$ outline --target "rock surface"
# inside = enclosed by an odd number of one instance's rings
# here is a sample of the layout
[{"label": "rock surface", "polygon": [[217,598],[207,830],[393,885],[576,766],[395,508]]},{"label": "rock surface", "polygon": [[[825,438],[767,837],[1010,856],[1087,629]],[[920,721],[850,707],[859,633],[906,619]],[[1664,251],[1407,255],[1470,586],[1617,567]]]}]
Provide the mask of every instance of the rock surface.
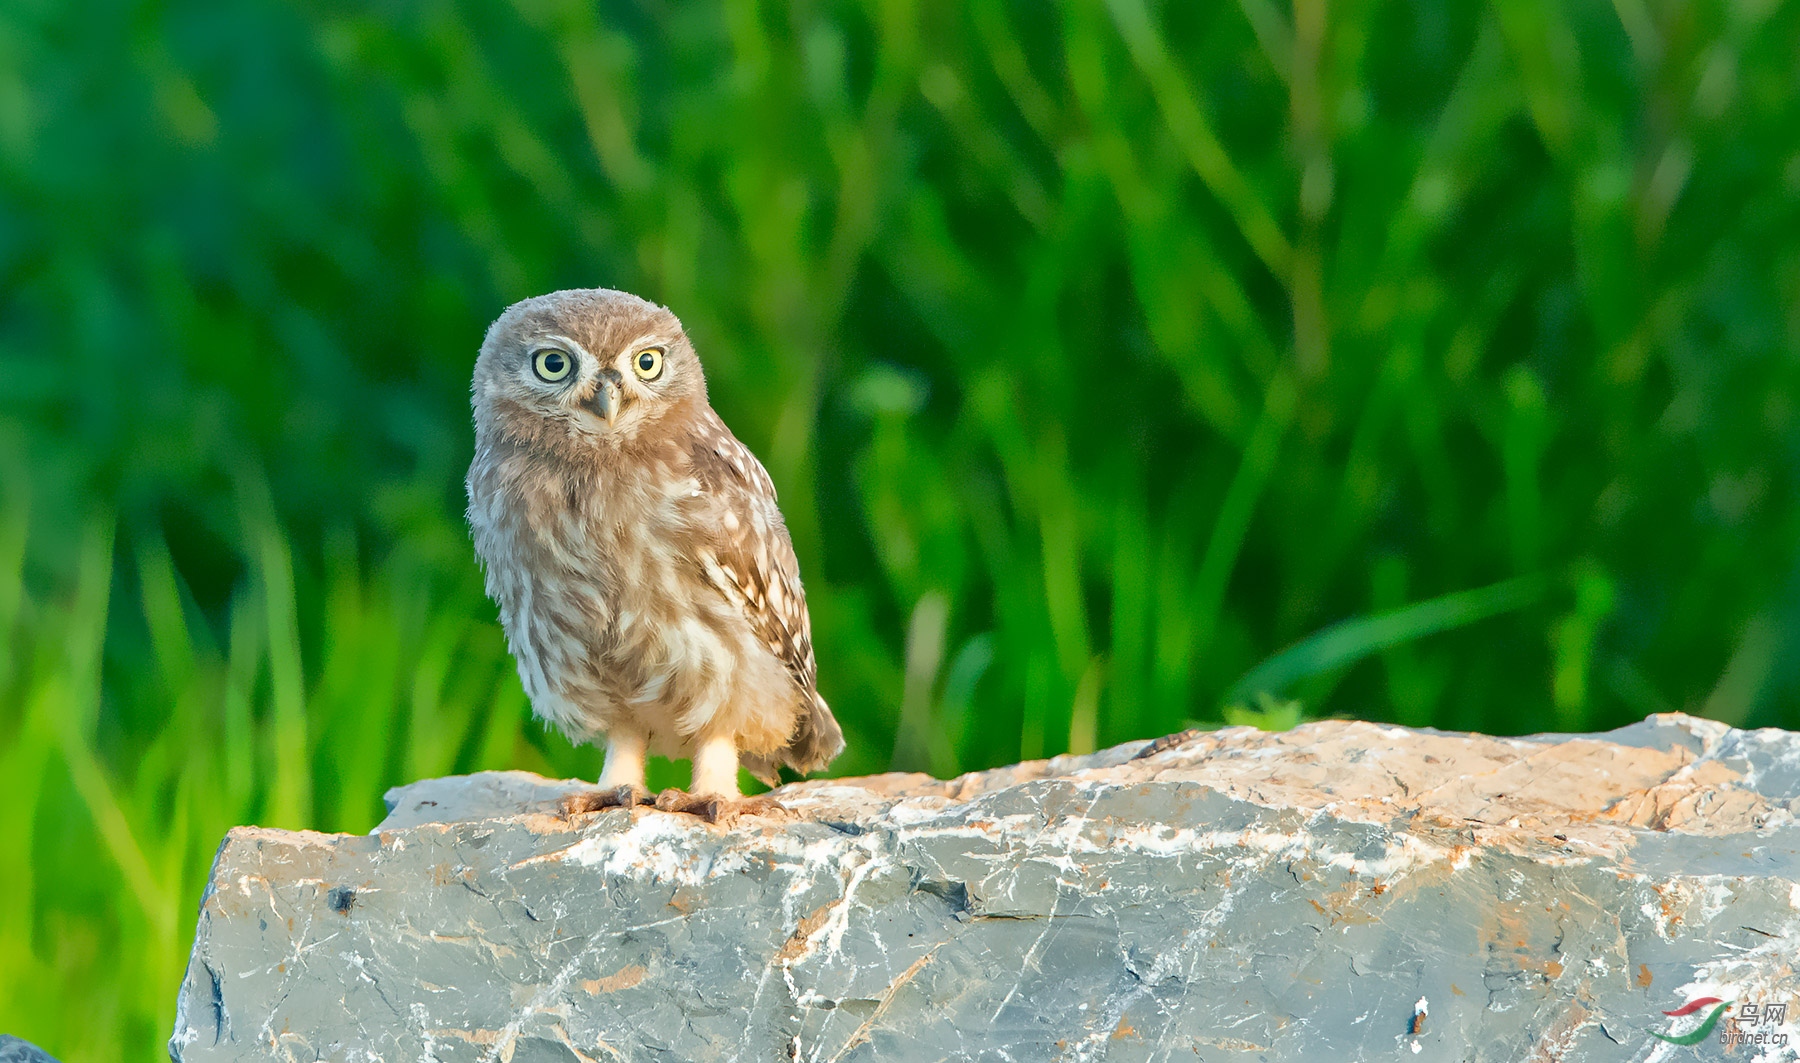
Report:
[{"label": "rock surface", "polygon": [[[421,782],[389,793],[390,817],[368,837],[237,828],[221,848],[205,897],[170,1051],[182,1062],[249,1059],[538,1063],[608,1060],[1643,1060],[1687,1053],[1652,1036],[1692,1030],[1704,1016],[1663,1017],[1691,999],[1794,1004],[1800,988],[1800,736],[1667,715],[1603,735],[1505,739],[1327,720],[1275,735],[1240,728],[1186,735],[1145,757],[1143,743],[940,781],[912,774],[807,782],[776,791],[787,812],[714,826],[649,808],[561,817],[557,798],[578,785],[511,771]],[[1793,1044],[1735,1048],[1729,1058],[1795,1059]]]},{"label": "rock surface", "polygon": [[14,1036],[0,1033],[0,1063],[58,1063],[55,1059],[35,1045]]}]

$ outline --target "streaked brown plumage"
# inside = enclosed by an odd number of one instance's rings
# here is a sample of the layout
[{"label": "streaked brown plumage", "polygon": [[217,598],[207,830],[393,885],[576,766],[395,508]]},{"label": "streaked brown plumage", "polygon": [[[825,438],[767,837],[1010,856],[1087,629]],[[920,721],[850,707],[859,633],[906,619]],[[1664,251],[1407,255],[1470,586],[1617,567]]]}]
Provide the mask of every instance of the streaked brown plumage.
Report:
[{"label": "streaked brown plumage", "polygon": [[767,472],[710,408],[700,362],[674,314],[624,291],[565,290],[508,307],[487,333],[472,380],[477,449],[468,475],[469,520],[486,579],[534,710],[578,741],[607,739],[601,787],[641,794],[645,752],[693,758],[695,794],[735,796],[738,761],[768,782],[783,763],[805,773],[825,766],[842,748],[842,733],[818,691],[809,620],[795,556]]}]

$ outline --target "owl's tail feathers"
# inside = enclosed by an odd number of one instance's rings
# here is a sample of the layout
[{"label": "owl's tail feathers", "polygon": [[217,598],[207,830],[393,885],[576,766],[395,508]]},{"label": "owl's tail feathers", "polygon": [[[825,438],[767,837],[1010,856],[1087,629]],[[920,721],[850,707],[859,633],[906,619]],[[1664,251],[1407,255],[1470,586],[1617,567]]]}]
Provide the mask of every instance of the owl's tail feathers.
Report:
[{"label": "owl's tail feathers", "polygon": [[808,714],[804,717],[789,750],[788,760],[798,772],[808,773],[825,769],[845,748],[843,732],[824,699],[814,692]]},{"label": "owl's tail feathers", "polygon": [[784,765],[804,774],[823,769],[844,749],[844,740],[841,728],[824,700],[814,692],[810,705],[802,714],[792,738],[785,748],[767,756],[745,752],[740,759],[740,764],[756,778],[772,787],[779,785],[779,768]]},{"label": "owl's tail feathers", "polygon": [[740,755],[740,765],[754,777],[772,789],[781,785],[778,762],[770,757],[746,752]]},{"label": "owl's tail feathers", "polygon": [[842,730],[823,698],[814,691],[808,710],[802,715],[793,738],[781,758],[795,770],[803,774],[822,770],[843,751],[845,745]]}]

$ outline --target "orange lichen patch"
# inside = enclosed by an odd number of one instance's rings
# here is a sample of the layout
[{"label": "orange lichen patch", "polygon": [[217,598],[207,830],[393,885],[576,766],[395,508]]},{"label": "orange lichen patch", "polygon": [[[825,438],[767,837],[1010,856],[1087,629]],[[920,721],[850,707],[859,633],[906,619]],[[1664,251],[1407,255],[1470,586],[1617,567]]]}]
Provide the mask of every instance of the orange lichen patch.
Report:
[{"label": "orange lichen patch", "polygon": [[1544,966],[1544,973],[1548,978],[1553,980],[1561,976],[1565,970],[1564,965],[1556,961],[1547,961]]},{"label": "orange lichen patch", "polygon": [[775,954],[774,961],[778,963],[790,964],[806,955],[811,950],[811,939],[826,922],[833,906],[828,904],[818,908],[799,921],[794,932]]},{"label": "orange lichen patch", "polygon": [[447,1027],[443,1028],[427,1028],[422,1031],[425,1035],[435,1038],[446,1038],[458,1040],[471,1044],[485,1046],[495,1045],[501,1039],[501,1031],[488,1029],[467,1030]]},{"label": "orange lichen patch", "polygon": [[1680,909],[1684,904],[1685,898],[1679,897],[1663,883],[1655,883],[1652,887],[1658,898],[1658,907],[1665,929],[1670,931],[1682,921],[1683,915]]},{"label": "orange lichen patch", "polygon": [[1137,1032],[1126,1016],[1122,1015],[1111,1035],[1111,1040],[1119,1040],[1129,1037],[1137,1037]]},{"label": "orange lichen patch", "polygon": [[1493,941],[1510,941],[1513,947],[1521,950],[1527,947],[1527,940],[1531,923],[1524,913],[1522,906],[1514,902],[1503,901],[1496,904],[1492,913],[1495,923],[1490,934]]},{"label": "orange lichen patch", "polygon": [[1450,983],[1450,989],[1453,995],[1459,997],[1466,996],[1466,993],[1458,987],[1455,983]]},{"label": "orange lichen patch", "polygon": [[1364,924],[1379,922],[1379,918],[1361,907],[1358,902],[1363,899],[1364,894],[1375,895],[1375,889],[1366,889],[1354,880],[1326,895],[1324,907],[1317,901],[1311,901],[1315,907],[1331,916],[1333,923]]},{"label": "orange lichen patch", "polygon": [[628,965],[611,975],[599,979],[585,980],[581,983],[583,989],[591,995],[597,996],[606,993],[611,993],[634,987],[642,982],[647,972],[643,965]]},{"label": "orange lichen patch", "polygon": [[1640,964],[1639,971],[1636,980],[1636,984],[1640,987],[1647,987],[1651,986],[1653,979],[1652,973],[1646,964]]}]

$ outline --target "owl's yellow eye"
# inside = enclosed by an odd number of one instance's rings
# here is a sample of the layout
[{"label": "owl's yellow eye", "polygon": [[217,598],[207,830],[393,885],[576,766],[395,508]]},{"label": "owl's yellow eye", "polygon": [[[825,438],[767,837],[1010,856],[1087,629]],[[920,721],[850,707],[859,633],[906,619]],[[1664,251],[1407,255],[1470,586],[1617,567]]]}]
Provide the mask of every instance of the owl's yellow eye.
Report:
[{"label": "owl's yellow eye", "polygon": [[653,347],[641,350],[633,358],[633,367],[636,374],[640,379],[647,381],[656,379],[662,373],[664,352],[662,348]]},{"label": "owl's yellow eye", "polygon": [[552,348],[537,351],[533,357],[533,369],[538,377],[547,382],[558,382],[568,377],[573,368],[573,360],[566,352]]}]

